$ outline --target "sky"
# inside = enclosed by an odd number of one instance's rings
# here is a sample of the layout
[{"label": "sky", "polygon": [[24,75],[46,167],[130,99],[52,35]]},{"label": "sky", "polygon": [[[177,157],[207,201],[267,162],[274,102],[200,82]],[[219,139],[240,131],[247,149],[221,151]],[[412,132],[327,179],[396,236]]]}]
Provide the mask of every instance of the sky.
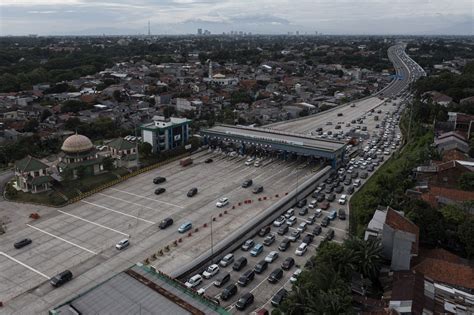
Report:
[{"label": "sky", "polygon": [[474,35],[474,1],[468,0],[229,0],[0,0],[0,35],[25,35],[29,34],[48,35],[117,35],[122,34],[129,35],[146,34],[149,20],[152,34],[195,34],[198,28],[206,29],[215,34],[233,31],[251,32],[255,34],[284,34],[297,31],[301,34],[315,34],[316,31],[325,34],[405,34],[426,35],[437,34],[460,35]]}]

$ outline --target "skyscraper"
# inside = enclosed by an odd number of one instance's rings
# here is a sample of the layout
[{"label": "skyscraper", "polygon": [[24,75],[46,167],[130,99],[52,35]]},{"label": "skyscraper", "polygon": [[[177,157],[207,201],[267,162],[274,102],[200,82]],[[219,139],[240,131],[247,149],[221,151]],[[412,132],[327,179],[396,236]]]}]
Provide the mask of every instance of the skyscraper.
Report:
[{"label": "skyscraper", "polygon": [[197,30],[197,35],[202,35],[202,30],[203,29],[199,28]]}]

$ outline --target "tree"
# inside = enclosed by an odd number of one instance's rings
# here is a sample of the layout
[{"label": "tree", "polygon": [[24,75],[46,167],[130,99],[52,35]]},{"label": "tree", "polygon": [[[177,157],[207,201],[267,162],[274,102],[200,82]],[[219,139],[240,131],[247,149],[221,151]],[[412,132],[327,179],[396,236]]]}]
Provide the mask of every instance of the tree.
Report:
[{"label": "tree", "polygon": [[40,121],[42,122],[47,118],[52,115],[51,111],[47,110],[49,109],[44,109],[42,112],[42,113],[40,117]]},{"label": "tree", "polygon": [[150,156],[151,156],[153,147],[152,146],[151,144],[147,142],[142,142],[144,143],[140,143],[138,147],[139,154],[146,158]]},{"label": "tree", "polygon": [[464,221],[465,222],[461,224],[458,229],[458,235],[460,240],[464,243],[466,252],[468,256],[468,257],[473,258],[474,256],[474,218],[470,217],[469,219]]},{"label": "tree", "polygon": [[474,173],[470,172],[469,173],[465,173],[460,176],[459,181],[459,186],[462,190],[473,191],[474,191]]},{"label": "tree", "polygon": [[83,165],[81,165],[76,168],[76,174],[77,178],[81,179],[85,177],[87,172],[87,167]]},{"label": "tree", "polygon": [[27,132],[36,132],[39,126],[39,122],[35,119],[30,119],[32,120],[27,120],[29,121],[25,124],[24,131]]},{"label": "tree", "polygon": [[109,157],[105,157],[103,161],[103,166],[105,170],[110,171],[114,169],[115,167],[113,158],[108,156]]},{"label": "tree", "polygon": [[353,259],[357,262],[354,269],[366,277],[373,280],[377,279],[380,268],[382,264],[382,260],[381,256],[382,252],[382,248],[378,240],[371,240],[365,241],[359,238],[352,238],[346,241],[346,247],[353,252],[354,257]]},{"label": "tree", "polygon": [[455,205],[444,205],[440,210],[440,211],[445,219],[448,223],[454,226],[459,226],[466,218],[466,214],[462,209]]}]

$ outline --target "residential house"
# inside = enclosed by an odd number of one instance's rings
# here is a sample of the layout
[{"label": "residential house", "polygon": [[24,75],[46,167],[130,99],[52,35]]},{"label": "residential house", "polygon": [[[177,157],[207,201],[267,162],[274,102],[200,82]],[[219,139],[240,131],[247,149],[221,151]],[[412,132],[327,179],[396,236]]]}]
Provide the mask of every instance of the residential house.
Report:
[{"label": "residential house", "polygon": [[117,138],[106,144],[107,147],[110,153],[112,158],[114,159],[115,167],[136,168],[138,164],[137,145],[123,138]]},{"label": "residential house", "polygon": [[48,173],[49,166],[37,159],[27,155],[27,157],[15,162],[14,169],[15,177],[15,181],[13,187],[18,190],[25,192],[37,193],[46,191],[51,189],[51,178]]}]

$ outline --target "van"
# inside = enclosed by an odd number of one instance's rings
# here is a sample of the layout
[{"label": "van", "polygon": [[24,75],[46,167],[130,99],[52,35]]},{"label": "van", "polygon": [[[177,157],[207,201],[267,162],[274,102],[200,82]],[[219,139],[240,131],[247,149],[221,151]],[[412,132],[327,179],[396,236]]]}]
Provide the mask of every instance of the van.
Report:
[{"label": "van", "polygon": [[221,287],[230,280],[230,273],[223,273],[213,282],[214,286],[219,287]]},{"label": "van", "polygon": [[71,271],[70,270],[66,270],[51,278],[50,283],[52,286],[57,287],[58,287],[64,284],[69,281],[73,278],[73,275]]},{"label": "van", "polygon": [[244,286],[244,287],[254,279],[255,275],[255,274],[254,270],[248,270],[239,278],[238,283],[240,286]]},{"label": "van", "polygon": [[239,259],[235,261],[232,268],[236,271],[239,271],[247,265],[247,259],[244,257],[240,257]]},{"label": "van", "polygon": [[261,253],[263,252],[263,245],[259,243],[255,245],[250,252],[251,256],[257,256]]}]

